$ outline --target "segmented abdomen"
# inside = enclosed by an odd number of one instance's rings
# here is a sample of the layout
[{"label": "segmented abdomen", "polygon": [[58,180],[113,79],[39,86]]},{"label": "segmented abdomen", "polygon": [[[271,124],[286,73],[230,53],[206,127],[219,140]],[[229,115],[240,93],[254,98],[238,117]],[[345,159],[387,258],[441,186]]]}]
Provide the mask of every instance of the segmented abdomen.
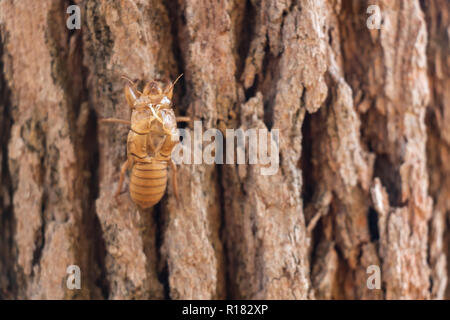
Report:
[{"label": "segmented abdomen", "polygon": [[133,201],[142,208],[148,208],[158,203],[164,194],[167,183],[167,162],[161,162],[156,162],[148,163],[136,162],[132,168],[130,186],[130,195]]}]

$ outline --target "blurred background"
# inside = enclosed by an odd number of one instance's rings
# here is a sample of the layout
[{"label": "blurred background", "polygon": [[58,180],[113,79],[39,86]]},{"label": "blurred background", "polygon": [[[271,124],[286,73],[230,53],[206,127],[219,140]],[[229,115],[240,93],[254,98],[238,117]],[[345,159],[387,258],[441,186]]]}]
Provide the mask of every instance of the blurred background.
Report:
[{"label": "blurred background", "polygon": [[[442,299],[450,297],[447,289],[450,200],[450,89],[449,24],[450,2],[446,0],[250,0],[77,0],[0,0],[0,299]],[[140,83],[156,78],[175,79],[181,72],[185,75],[175,87],[174,107],[176,114],[202,120],[203,128],[263,128],[280,130],[280,167],[275,175],[261,176],[259,165],[178,165],[179,202],[175,200],[170,181],[164,199],[152,209],[140,210],[124,192],[118,204],[113,201],[121,164],[126,160],[127,126],[98,124],[103,117],[131,118],[123,93],[123,74]]]}]

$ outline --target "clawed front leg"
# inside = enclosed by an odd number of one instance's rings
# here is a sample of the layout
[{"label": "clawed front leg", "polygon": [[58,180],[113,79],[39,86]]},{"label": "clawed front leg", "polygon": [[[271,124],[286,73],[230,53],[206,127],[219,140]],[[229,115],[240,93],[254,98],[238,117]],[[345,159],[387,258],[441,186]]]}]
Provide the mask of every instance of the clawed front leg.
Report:
[{"label": "clawed front leg", "polygon": [[192,121],[190,117],[184,116],[179,116],[181,117],[176,117],[176,122],[188,122]]},{"label": "clawed front leg", "polygon": [[[150,106],[150,109],[153,114],[155,120],[156,118],[163,126],[164,128],[163,120],[157,115],[157,111],[159,110],[154,111],[156,110],[152,107],[154,106]],[[152,120],[153,122],[153,119]]]},{"label": "clawed front leg", "polygon": [[170,136],[172,135],[172,131],[171,130],[166,128],[163,121],[157,114],[157,112],[158,110],[155,111],[153,107],[150,107],[151,110],[154,116],[151,120],[152,122],[155,119],[159,121],[161,123],[163,131],[164,134]]},{"label": "clawed front leg", "polygon": [[104,118],[99,120],[100,123],[118,123],[127,125],[131,126],[131,121],[127,120],[112,118]]}]

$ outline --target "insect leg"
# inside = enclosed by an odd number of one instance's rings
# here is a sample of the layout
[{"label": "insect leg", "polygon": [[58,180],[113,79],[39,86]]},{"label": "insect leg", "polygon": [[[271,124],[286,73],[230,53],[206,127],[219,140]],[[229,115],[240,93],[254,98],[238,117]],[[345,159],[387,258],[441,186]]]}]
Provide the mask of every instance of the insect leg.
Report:
[{"label": "insect leg", "polygon": [[117,201],[117,199],[120,194],[123,185],[123,181],[125,176],[126,171],[128,168],[130,164],[130,160],[128,158],[123,164],[121,167],[120,174],[120,176],[117,190],[114,195]]},{"label": "insect leg", "polygon": [[98,120],[100,121],[98,122],[102,123],[118,123],[122,124],[131,125],[131,121],[121,119],[111,118],[106,118]]},{"label": "insect leg", "polygon": [[191,118],[190,117],[186,117],[180,116],[181,117],[176,117],[176,122],[190,122],[191,120]]},{"label": "insect leg", "polygon": [[172,182],[175,195],[177,202],[179,202],[178,188],[177,183],[177,169],[175,164],[171,158],[169,161],[169,163],[171,167],[173,176],[172,177]]},{"label": "insect leg", "polygon": [[163,124],[163,120],[159,117],[153,107],[150,107],[150,109],[154,116],[154,119],[156,119],[162,124]]}]

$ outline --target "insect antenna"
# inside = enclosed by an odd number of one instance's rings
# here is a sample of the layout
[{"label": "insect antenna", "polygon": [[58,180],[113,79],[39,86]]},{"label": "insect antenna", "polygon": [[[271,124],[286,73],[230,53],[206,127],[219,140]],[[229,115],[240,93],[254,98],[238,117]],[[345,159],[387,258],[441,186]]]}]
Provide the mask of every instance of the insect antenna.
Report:
[{"label": "insect antenna", "polygon": [[167,91],[168,91],[172,90],[174,86],[183,75],[183,73],[181,73],[171,85],[168,89]]}]

